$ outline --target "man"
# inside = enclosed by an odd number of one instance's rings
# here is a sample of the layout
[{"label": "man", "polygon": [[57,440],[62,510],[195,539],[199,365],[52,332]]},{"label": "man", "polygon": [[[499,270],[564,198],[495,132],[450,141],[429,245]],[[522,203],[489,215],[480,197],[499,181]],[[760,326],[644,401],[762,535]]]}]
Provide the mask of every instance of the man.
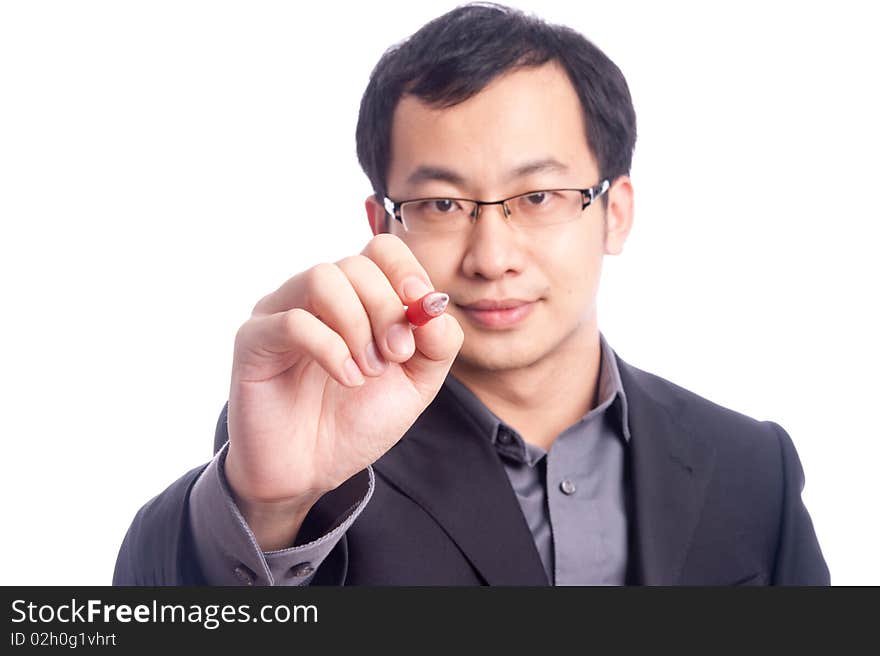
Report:
[{"label": "man", "polygon": [[[230,397],[217,425],[214,460],[189,472],[139,510],[120,549],[115,584],[378,585],[620,585],[829,584],[829,573],[801,497],[804,475],[791,439],[781,426],[735,413],[621,360],[598,329],[596,300],[603,256],[620,254],[633,221],[633,186],[628,175],[637,131],[629,90],[619,69],[583,36],[498,5],[462,6],[428,24],[379,60],[363,98],[357,132],[358,156],[375,192],[365,202],[373,237],[360,254],[305,270],[262,299],[236,336]],[[413,328],[403,311],[434,289],[452,299],[445,314]]]}]

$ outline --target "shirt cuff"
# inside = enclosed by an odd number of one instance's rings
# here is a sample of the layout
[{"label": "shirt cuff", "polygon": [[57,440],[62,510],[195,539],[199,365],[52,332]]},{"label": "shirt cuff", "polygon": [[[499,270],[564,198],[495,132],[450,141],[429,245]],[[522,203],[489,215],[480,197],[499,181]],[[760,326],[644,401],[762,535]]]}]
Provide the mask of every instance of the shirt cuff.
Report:
[{"label": "shirt cuff", "polygon": [[228,440],[200,475],[190,492],[189,519],[199,564],[210,585],[307,585],[313,578],[316,570],[361,513],[373,494],[375,483],[373,468],[369,466],[320,498],[305,519],[293,546],[285,549],[263,552],[233,498],[224,474],[224,465],[229,444]]}]

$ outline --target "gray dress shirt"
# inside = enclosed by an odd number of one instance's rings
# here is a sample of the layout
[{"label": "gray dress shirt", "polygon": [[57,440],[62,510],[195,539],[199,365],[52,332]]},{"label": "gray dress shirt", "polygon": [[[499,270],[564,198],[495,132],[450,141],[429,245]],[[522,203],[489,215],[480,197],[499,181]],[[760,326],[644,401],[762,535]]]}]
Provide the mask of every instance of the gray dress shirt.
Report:
[{"label": "gray dress shirt", "polygon": [[[625,476],[625,451],[630,438],[626,399],[613,353],[600,331],[601,358],[597,397],[601,401],[556,438],[548,451],[526,442],[514,428],[501,421],[462,383],[450,374],[444,383],[459,402],[462,411],[471,415],[480,433],[495,445],[532,534],[549,580],[554,585],[624,585],[627,562],[627,522],[629,494]],[[315,571],[370,500],[375,484],[372,466],[359,474],[362,485],[345,487],[363,492],[362,496],[338,489],[327,493],[341,512],[328,527],[311,527],[310,532],[300,534],[291,548],[263,553],[232,497],[222,469],[228,448],[228,441],[198,478],[192,490],[189,517],[199,564],[211,585],[307,585]]]}]

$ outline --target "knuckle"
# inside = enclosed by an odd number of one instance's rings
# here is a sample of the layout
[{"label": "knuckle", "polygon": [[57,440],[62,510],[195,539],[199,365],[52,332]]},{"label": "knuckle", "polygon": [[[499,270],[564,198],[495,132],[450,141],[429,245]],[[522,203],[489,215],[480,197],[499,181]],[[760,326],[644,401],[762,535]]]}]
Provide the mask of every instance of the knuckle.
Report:
[{"label": "knuckle", "polygon": [[236,348],[247,340],[251,325],[252,321],[249,319],[241,324],[238,328],[235,334],[234,341]]},{"label": "knuckle", "polygon": [[368,259],[362,255],[358,254],[359,255],[351,255],[341,259],[336,262],[336,266],[344,271],[353,269],[354,268],[362,267]]},{"label": "knuckle", "polygon": [[305,315],[309,313],[301,308],[293,308],[283,313],[281,319],[282,329],[290,333],[295,333],[298,331],[303,329],[306,319]]},{"label": "knuckle", "polygon": [[335,264],[327,262],[322,262],[315,265],[308,270],[306,278],[307,281],[312,284],[321,284],[322,282],[335,277],[337,271],[337,267]]},{"label": "knuckle", "polygon": [[404,243],[398,236],[391,233],[380,233],[373,236],[371,240],[372,243],[379,247],[383,247],[387,245],[399,246]]},{"label": "knuckle", "polygon": [[307,270],[304,274],[304,291],[307,305],[312,306],[316,299],[320,300],[321,293],[335,280],[339,272],[338,268],[335,264],[327,263],[320,263]]},{"label": "knuckle", "polygon": [[371,257],[390,251],[393,252],[400,250],[401,246],[405,247],[405,243],[396,235],[389,233],[379,233],[372,237],[364,249],[363,253]]},{"label": "knuckle", "polygon": [[234,337],[234,352],[238,353],[243,350],[247,350],[253,347],[254,343],[259,340],[260,331],[259,327],[261,320],[256,317],[252,317],[243,322],[238,328]]},{"label": "knuckle", "polygon": [[377,265],[370,258],[359,254],[346,257],[336,263],[338,270],[356,287],[362,287],[364,283],[371,280],[371,276],[380,271]]},{"label": "knuckle", "polygon": [[262,297],[253,307],[251,312],[251,316],[265,313],[265,309],[269,301],[270,293]]}]

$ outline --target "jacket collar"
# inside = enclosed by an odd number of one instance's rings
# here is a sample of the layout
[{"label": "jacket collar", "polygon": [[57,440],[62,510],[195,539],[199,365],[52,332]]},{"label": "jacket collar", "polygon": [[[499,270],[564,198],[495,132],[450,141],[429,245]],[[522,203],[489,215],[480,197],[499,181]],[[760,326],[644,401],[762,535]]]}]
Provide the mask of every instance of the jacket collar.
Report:
[{"label": "jacket collar", "polygon": [[[373,465],[377,472],[431,515],[448,533],[486,582],[491,585],[548,585],[548,580],[529,529],[501,461],[491,441],[484,438],[474,417],[457,407],[450,391],[445,385],[403,438]],[[713,450],[676,419],[683,402],[671,383],[627,364],[611,349],[625,394],[629,434],[629,483],[634,507],[629,508],[630,526],[629,583],[652,585],[672,585],[677,581],[702,504],[713,461]]]},{"label": "jacket collar", "polygon": [[[450,373],[446,378],[444,387],[448,387],[463,410],[471,414],[480,427],[480,432],[491,441],[499,452],[519,462],[531,462],[532,456],[547,453],[540,447],[526,444],[514,427],[508,425],[498,417],[465,385]],[[630,437],[627,401],[614,353],[601,331],[599,337],[601,354],[596,401],[597,405],[582,416],[581,421],[585,421],[590,417],[606,412],[611,415],[615,432],[627,443]],[[514,441],[508,444],[499,443],[498,437],[502,429],[514,437]]]}]

